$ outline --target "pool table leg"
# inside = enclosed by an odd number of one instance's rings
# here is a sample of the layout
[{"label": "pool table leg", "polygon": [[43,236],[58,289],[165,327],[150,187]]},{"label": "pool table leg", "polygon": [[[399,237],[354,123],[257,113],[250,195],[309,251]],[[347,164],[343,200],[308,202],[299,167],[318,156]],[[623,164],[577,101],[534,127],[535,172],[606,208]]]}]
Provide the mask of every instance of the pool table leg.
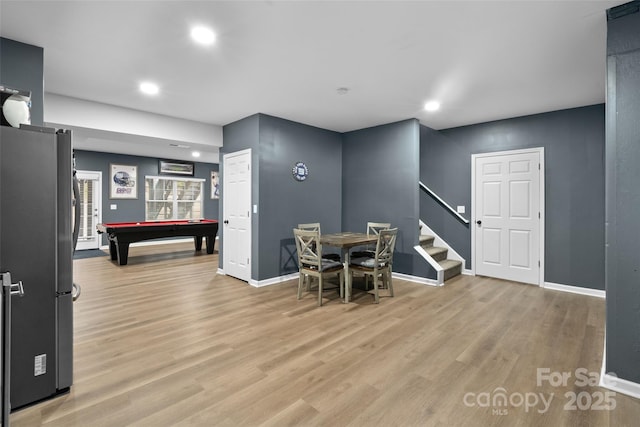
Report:
[{"label": "pool table leg", "polygon": [[127,265],[128,259],[129,243],[127,242],[128,243],[119,242],[117,245],[117,256],[119,265]]},{"label": "pool table leg", "polygon": [[196,251],[200,251],[202,248],[202,236],[194,236],[194,241],[195,249]]},{"label": "pool table leg", "polygon": [[115,241],[111,239],[109,239],[109,251],[111,260],[115,261],[116,260],[118,259],[117,249],[117,245]]},{"label": "pool table leg", "polygon": [[206,248],[207,254],[213,254],[214,252],[215,239],[215,235],[210,235],[206,236]]}]

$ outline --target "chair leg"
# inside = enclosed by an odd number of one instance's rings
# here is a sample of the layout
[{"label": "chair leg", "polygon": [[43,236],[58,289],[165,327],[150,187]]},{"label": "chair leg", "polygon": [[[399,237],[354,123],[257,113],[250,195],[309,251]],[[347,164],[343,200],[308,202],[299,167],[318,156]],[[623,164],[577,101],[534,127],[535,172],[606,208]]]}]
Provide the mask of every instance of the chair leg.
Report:
[{"label": "chair leg", "polygon": [[321,274],[319,278],[318,277],[319,282],[318,289],[318,306],[322,306],[322,302],[323,284],[323,278]]},{"label": "chair leg", "polygon": [[344,299],[345,278],[345,276],[344,271],[338,273],[339,286],[340,298],[343,299]]},{"label": "chair leg", "polygon": [[375,303],[378,304],[379,304],[379,284],[378,273],[375,269],[374,271],[373,277],[374,285],[374,289]]},{"label": "chair leg", "polygon": [[305,275],[301,273],[299,276],[299,281],[298,288],[297,299],[300,300],[302,295],[302,290],[303,284],[306,279],[306,275]]},{"label": "chair leg", "polygon": [[393,297],[394,297],[394,292],[392,282],[392,273],[391,269],[388,269],[387,272],[387,277],[388,287],[390,292],[390,296]]}]

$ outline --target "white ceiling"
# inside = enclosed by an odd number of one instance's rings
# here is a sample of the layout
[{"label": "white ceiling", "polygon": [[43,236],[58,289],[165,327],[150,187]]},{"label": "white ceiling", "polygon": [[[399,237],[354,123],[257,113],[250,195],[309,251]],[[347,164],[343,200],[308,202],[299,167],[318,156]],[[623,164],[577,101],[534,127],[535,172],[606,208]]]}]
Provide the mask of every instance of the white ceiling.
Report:
[{"label": "white ceiling", "polygon": [[[341,132],[417,117],[423,125],[439,129],[605,102],[606,9],[626,1],[177,1],[0,1],[1,36],[44,48],[45,91],[58,94],[222,126],[258,112]],[[210,25],[217,34],[217,42],[209,48],[192,44],[188,33],[193,24]],[[137,91],[138,82],[148,79],[159,83],[161,95],[149,99]],[[443,108],[432,114],[421,109],[428,99],[440,99]],[[339,87],[350,88],[346,95],[336,93]]]}]

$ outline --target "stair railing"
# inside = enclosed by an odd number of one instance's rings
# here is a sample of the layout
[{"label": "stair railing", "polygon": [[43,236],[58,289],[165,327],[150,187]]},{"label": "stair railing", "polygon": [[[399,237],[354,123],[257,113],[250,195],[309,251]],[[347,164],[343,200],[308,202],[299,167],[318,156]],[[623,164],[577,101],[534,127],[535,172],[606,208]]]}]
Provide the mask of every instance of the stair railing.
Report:
[{"label": "stair railing", "polygon": [[459,220],[465,224],[469,224],[469,220],[468,220],[461,215],[452,207],[448,204],[433,191],[420,181],[419,182],[419,187],[426,192],[435,200],[452,214]]}]

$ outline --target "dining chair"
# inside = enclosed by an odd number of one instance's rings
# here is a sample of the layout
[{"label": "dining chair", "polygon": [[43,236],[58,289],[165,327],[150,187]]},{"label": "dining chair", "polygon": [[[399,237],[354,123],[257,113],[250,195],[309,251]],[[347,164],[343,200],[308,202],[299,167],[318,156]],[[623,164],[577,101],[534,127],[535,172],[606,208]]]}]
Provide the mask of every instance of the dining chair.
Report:
[{"label": "dining chair", "polygon": [[[390,228],[392,224],[388,223],[372,222],[367,222],[367,236],[377,236],[381,230]],[[369,257],[373,258],[375,254],[375,246],[369,245],[367,248],[362,250],[353,252],[351,256],[352,258],[359,257]]]},{"label": "dining chair", "polygon": [[[298,258],[299,274],[299,280],[297,298],[301,299],[304,282],[313,277],[318,278],[318,306],[322,306],[322,298],[324,287],[324,280],[327,276],[338,275],[339,289],[341,297],[344,293],[344,265],[338,261],[323,259],[322,250],[322,245],[320,242],[320,232],[316,230],[293,229],[295,239]],[[310,290],[310,284],[307,282],[307,290]]]},{"label": "dining chair", "polygon": [[[367,222],[367,236],[377,236],[381,230],[385,229],[389,229],[392,225],[390,223],[372,222]],[[358,251],[354,251],[351,255],[351,258],[355,258],[364,257],[373,258],[375,255],[375,245],[367,245],[365,248]],[[365,275],[365,283],[364,281],[365,290],[369,290],[369,285],[368,276]]]},{"label": "dining chair", "polygon": [[[315,231],[316,229],[321,236],[321,229],[320,224],[321,223],[318,222],[314,223],[304,223],[298,224],[298,229],[309,230]],[[341,261],[341,257],[340,254],[334,253],[326,253],[328,254],[323,254],[323,258],[331,260],[336,261]]]},{"label": "dining chair", "polygon": [[[383,229],[379,231],[374,256],[373,258],[365,257],[352,258],[349,267],[349,279],[346,283],[352,283],[354,273],[360,273],[373,278],[375,303],[379,304],[379,280],[382,279],[383,285],[389,288],[389,296],[393,297],[394,293],[392,283],[392,273],[393,257],[397,234],[397,227],[392,229]],[[351,289],[347,289],[346,292],[351,292]]]}]

